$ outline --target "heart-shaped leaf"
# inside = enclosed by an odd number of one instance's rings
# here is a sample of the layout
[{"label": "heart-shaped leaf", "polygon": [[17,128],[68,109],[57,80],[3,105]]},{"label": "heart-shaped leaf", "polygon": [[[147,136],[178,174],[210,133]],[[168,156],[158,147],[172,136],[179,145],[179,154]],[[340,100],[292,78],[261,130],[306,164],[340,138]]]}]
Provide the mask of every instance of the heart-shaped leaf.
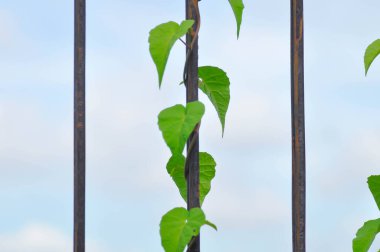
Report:
[{"label": "heart-shaped leaf", "polygon": [[215,176],[216,171],[215,169],[216,165],[215,161],[211,155],[205,152],[200,152],[199,154],[200,170],[200,181],[199,179],[200,187],[200,204],[202,205],[205,198],[210,191],[211,187],[211,182]]},{"label": "heart-shaped leaf", "polygon": [[235,16],[237,24],[237,37],[239,38],[240,31],[240,27],[242,22],[242,18],[244,7],[243,1],[241,0],[229,0],[229,2],[231,6]]},{"label": "heart-shaped leaf", "polygon": [[198,101],[187,103],[186,108],[182,105],[176,105],[163,110],[158,116],[158,124],[161,131],[164,139],[173,154],[182,154],[184,148],[187,140],[197,124],[201,121],[202,116],[204,115],[205,109],[204,105]]},{"label": "heart-shaped leaf", "polygon": [[222,133],[224,133],[225,123],[225,119],[229,104],[230,98],[230,82],[228,77],[226,73],[221,69],[216,67],[210,66],[199,67],[199,88],[207,95],[214,106],[218,114],[222,127]]},{"label": "heart-shaped leaf", "polygon": [[[215,172],[216,163],[212,156],[205,152],[199,152],[200,173],[199,178],[200,182],[199,189],[200,204],[202,205],[205,198],[209,192],[211,188],[211,181],[215,176],[216,170]],[[173,155],[170,159],[167,164],[167,171],[170,175],[177,186],[182,197],[186,203],[187,199],[187,182],[185,176],[185,157],[182,155]]]},{"label": "heart-shaped leaf", "polygon": [[150,51],[151,56],[156,66],[158,74],[159,80],[159,86],[161,86],[162,81],[168,58],[171,50],[175,42],[180,38],[185,35],[190,28],[194,24],[194,20],[184,20],[180,25],[172,21],[159,25],[150,31],[149,37]]},{"label": "heart-shaped leaf", "polygon": [[366,75],[372,63],[375,59],[380,53],[380,39],[377,39],[367,47],[364,58],[365,68],[365,73]]},{"label": "heart-shaped leaf", "polygon": [[187,182],[185,176],[185,165],[186,159],[182,154],[180,155],[173,155],[169,160],[166,166],[167,171],[169,175],[170,175],[177,186],[181,195],[183,199],[187,202]]},{"label": "heart-shaped leaf", "polygon": [[375,219],[377,220],[372,220],[365,222],[363,226],[358,230],[356,234],[356,238],[353,241],[353,252],[367,252],[371,246],[376,236],[380,231],[380,219]]},{"label": "heart-shaped leaf", "polygon": [[368,179],[368,185],[371,192],[380,211],[380,175],[376,175],[378,176],[370,176]]},{"label": "heart-shaped leaf", "polygon": [[185,248],[192,238],[198,235],[202,226],[209,223],[206,219],[204,212],[199,208],[194,208],[189,211],[184,208],[174,208],[163,216],[160,225],[160,232],[162,245],[166,252],[183,252]]}]

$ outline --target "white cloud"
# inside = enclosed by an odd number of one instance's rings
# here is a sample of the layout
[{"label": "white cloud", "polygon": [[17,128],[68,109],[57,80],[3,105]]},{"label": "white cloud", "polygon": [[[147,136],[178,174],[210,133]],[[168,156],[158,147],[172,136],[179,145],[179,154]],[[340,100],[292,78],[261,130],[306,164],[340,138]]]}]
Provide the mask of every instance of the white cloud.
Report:
[{"label": "white cloud", "polygon": [[[66,252],[72,250],[72,239],[60,231],[50,226],[42,224],[36,223],[25,226],[21,229],[14,233],[0,233],[0,251],[5,252]],[[106,250],[97,245],[92,242],[88,242],[87,246],[87,250],[93,252],[106,252]]]}]

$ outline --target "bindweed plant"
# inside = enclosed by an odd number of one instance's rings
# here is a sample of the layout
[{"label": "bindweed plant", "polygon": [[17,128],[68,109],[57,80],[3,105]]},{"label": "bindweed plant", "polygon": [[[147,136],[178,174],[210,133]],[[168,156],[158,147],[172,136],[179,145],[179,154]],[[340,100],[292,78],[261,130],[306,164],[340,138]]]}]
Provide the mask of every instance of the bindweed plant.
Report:
[{"label": "bindweed plant", "polygon": [[[187,182],[188,168],[188,156],[193,147],[193,142],[189,141],[190,135],[199,131],[200,123],[205,111],[204,104],[196,100],[183,105],[178,104],[161,111],[158,116],[158,125],[164,140],[172,153],[166,167],[167,172],[177,186],[181,196],[186,202],[189,194]],[[188,51],[186,58],[182,84],[188,86],[187,71],[189,56],[198,37],[200,26],[200,21],[198,5],[198,0],[192,0],[198,14],[195,20],[185,20],[180,23],[171,21],[158,25],[149,32],[149,50],[158,72],[158,81],[160,89],[161,87],[166,66],[173,45],[179,40],[183,42]],[[186,246],[190,246],[195,237],[199,235],[201,227],[205,225],[210,226],[216,230],[216,226],[207,220],[201,207],[191,207],[187,209],[182,207],[177,207],[166,213],[162,218],[160,224],[160,233],[162,246],[166,252],[181,252],[185,250]],[[221,124],[223,136],[225,125],[225,121],[230,99],[230,82],[228,76],[222,69],[212,66],[203,66],[198,68],[198,88],[208,97],[215,108]],[[208,152],[199,152],[199,186],[199,202],[200,206],[211,189],[211,182],[215,175],[216,162]],[[237,37],[239,37],[244,5],[242,0],[228,0],[231,6],[236,19],[237,27]],[[181,38],[187,34],[193,38],[191,42],[184,42]],[[187,157],[183,153],[187,142]]]},{"label": "bindweed plant", "polygon": [[[372,220],[370,220],[364,223],[362,227],[357,231],[356,236],[353,240],[353,252],[367,252],[370,248],[376,236],[380,231],[380,218]],[[367,75],[369,69],[372,63],[380,53],[380,39],[376,40],[367,47],[364,58],[365,70],[365,74]],[[372,194],[380,211],[380,175],[376,176],[370,176],[367,183]]]}]

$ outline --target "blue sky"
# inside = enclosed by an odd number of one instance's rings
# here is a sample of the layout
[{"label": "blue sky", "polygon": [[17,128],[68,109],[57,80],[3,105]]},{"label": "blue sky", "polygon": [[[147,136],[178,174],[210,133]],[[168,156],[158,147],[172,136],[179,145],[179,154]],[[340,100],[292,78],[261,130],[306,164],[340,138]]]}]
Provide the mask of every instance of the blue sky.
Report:
[{"label": "blue sky", "polygon": [[[183,87],[177,85],[182,77],[184,49],[180,42],[175,46],[170,57],[161,90],[158,89],[157,74],[149,55],[147,39],[149,30],[158,24],[171,20],[180,22],[184,15],[184,1],[154,1],[88,0],[87,67],[87,235],[89,252],[146,252],[161,251],[158,224],[162,214],[174,207],[184,205],[174,184],[166,173],[165,165],[170,154],[161,138],[155,119],[160,110],[178,103],[184,103],[185,95]],[[200,2],[202,21],[200,37],[200,65],[215,65],[227,71],[231,81],[231,103],[227,116],[225,136],[221,139],[221,129],[214,109],[204,96],[200,97],[207,107],[201,130],[201,150],[212,153],[218,163],[217,174],[204,207],[207,217],[219,226],[217,233],[206,227],[202,232],[202,251],[291,251],[291,185],[289,9],[288,1],[247,0],[240,40],[236,41],[235,21],[227,1],[205,0]],[[0,252],[64,252],[72,249],[72,184],[73,2],[69,1],[36,0],[32,1],[0,1],[0,173]],[[368,175],[380,173],[380,101],[380,61],[374,62],[368,77],[364,77],[363,56],[366,45],[380,37],[378,10],[380,3],[374,0],[305,1],[305,74],[307,161],[307,251],[350,251],[352,237],[365,220],[379,217],[379,213],[366,185]]]}]

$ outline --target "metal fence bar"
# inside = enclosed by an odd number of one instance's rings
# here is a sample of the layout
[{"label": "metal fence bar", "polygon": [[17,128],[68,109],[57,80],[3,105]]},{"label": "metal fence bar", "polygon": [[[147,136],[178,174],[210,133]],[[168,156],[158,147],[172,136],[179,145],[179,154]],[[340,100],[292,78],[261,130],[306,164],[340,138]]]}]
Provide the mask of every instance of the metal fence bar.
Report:
[{"label": "metal fence bar", "polygon": [[304,99],[304,53],[303,0],[291,0],[291,87],[292,103],[291,107],[292,125],[292,201],[293,235],[293,252],[306,252],[305,241],[305,223],[306,217],[305,213],[306,199],[306,181],[305,177],[306,173],[305,150],[305,122]]},{"label": "metal fence bar", "polygon": [[[187,47],[186,51],[186,55],[190,54],[187,58],[186,77],[186,102],[198,101],[198,38],[196,32],[200,19],[198,5],[198,0],[186,0],[186,19],[190,19],[195,20],[195,23],[189,34],[187,34],[186,41],[187,45],[192,45],[192,48]],[[187,205],[188,209],[200,207],[199,194],[199,141],[198,126],[196,130],[190,135],[187,146],[188,153],[187,160],[187,170],[188,168],[187,177],[188,192]],[[187,252],[200,252],[200,236],[196,236],[190,243]]]},{"label": "metal fence bar", "polygon": [[85,33],[86,9],[85,0],[75,0],[75,18],[74,71],[74,252],[85,252],[85,159],[86,155],[85,144]]}]

